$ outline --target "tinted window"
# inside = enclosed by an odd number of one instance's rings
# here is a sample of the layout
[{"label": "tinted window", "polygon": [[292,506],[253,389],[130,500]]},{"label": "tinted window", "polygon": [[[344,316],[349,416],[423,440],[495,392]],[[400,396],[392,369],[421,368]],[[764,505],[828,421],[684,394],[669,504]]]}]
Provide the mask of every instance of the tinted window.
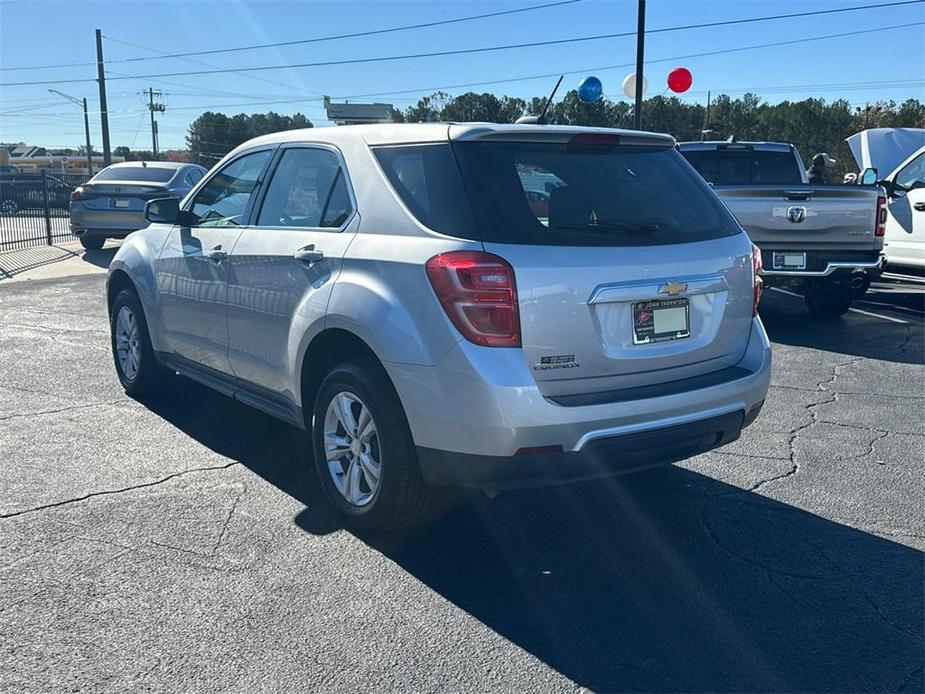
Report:
[{"label": "tinted window", "polygon": [[331,150],[316,148],[291,148],[284,151],[268,187],[258,219],[258,226],[328,227],[339,228],[349,217],[353,210],[339,158]]},{"label": "tinted window", "polygon": [[242,156],[229,163],[213,176],[197,194],[190,210],[199,217],[199,226],[235,226],[241,224],[250,198],[258,181],[260,175],[271,153],[268,149]]},{"label": "tinted window", "polygon": [[93,181],[105,181],[109,180],[155,182],[168,182],[176,173],[176,169],[150,166],[144,167],[140,166],[130,166],[110,167],[101,171],[94,177]]},{"label": "tinted window", "polygon": [[[712,192],[674,149],[596,144],[485,142],[465,142],[452,145],[481,241],[545,245],[581,245],[594,246],[655,245],[711,239],[739,233],[738,225]],[[429,195],[436,194],[430,181]]]},{"label": "tinted window", "polygon": [[717,185],[798,185],[802,183],[802,176],[793,154],[789,152],[716,149],[718,150],[694,150],[682,151],[683,155],[706,180]]},{"label": "tinted window", "polygon": [[897,174],[894,181],[908,190],[915,188],[925,187],[925,152],[914,159],[899,172]]},{"label": "tinted window", "polygon": [[458,168],[449,144],[377,147],[375,153],[392,187],[420,223],[436,231],[449,235],[462,238],[478,239],[478,231],[472,218]]},{"label": "tinted window", "polygon": [[185,179],[188,186],[194,186],[203,177],[203,173],[198,169],[192,169],[187,172]]}]

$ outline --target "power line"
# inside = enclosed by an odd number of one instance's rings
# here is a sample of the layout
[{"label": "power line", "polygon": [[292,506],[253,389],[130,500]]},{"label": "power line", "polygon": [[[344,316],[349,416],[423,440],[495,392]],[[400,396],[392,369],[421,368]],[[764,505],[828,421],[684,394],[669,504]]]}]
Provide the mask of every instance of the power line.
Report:
[{"label": "power line", "polygon": [[[558,70],[554,72],[482,81],[381,92],[354,94],[338,96],[339,99],[352,99],[372,97],[386,97],[395,95],[424,93],[478,86],[483,86],[554,78],[562,74],[568,75],[583,74],[635,66],[634,63],[621,63],[566,71]],[[844,37],[906,28],[925,24],[925,22],[916,22],[862,30],[825,35],[820,35],[785,41],[762,44],[654,59],[647,59],[646,64],[671,62],[695,58],[797,44]]]},{"label": "power line", "polygon": [[[623,33],[532,42],[485,47],[410,54],[324,61],[278,65],[255,66],[251,67],[150,74],[112,77],[111,80],[144,79],[167,77],[223,74],[296,68],[325,67],[424,58],[441,57],[545,46],[558,45],[635,35],[635,31]],[[898,28],[917,26],[925,22],[915,22],[885,27],[808,38],[739,48],[700,53],[666,59],[672,60],[721,54],[766,47],[787,45],[826,38],[845,37]],[[94,81],[90,79],[59,80],[0,83],[0,87],[80,83]],[[690,28],[685,26],[652,30],[651,33]],[[925,0],[904,0],[904,4],[922,4]],[[621,64],[613,67],[625,67],[632,64]]]},{"label": "power line", "polygon": [[[174,58],[241,51],[288,46],[386,34],[409,30],[434,27],[539,10],[580,2],[583,0],[561,0],[546,4],[469,16],[367,31],[256,45],[172,54],[165,54],[157,58],[133,58],[110,61],[110,63],[131,62],[142,60]],[[0,71],[19,70],[33,70],[92,65],[96,63],[72,63],[66,64],[18,67],[0,67]],[[126,41],[107,36],[107,40],[131,46],[139,47]]]}]

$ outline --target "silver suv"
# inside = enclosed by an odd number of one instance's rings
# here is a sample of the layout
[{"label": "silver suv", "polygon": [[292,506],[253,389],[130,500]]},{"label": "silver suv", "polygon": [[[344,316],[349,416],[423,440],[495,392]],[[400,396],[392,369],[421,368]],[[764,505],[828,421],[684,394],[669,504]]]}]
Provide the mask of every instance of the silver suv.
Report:
[{"label": "silver suv", "polygon": [[130,236],[111,262],[108,290],[115,367],[126,392],[139,395],[164,386],[175,371],[310,432],[318,475],[334,505],[355,528],[385,530],[413,522],[441,484],[493,488],[599,476],[670,463],[733,441],[756,418],[769,388],[770,344],[755,309],[760,295],[759,256],[735,219],[675,148],[672,137],[646,133],[546,125],[399,124],[290,131],[251,140],[228,155],[182,200],[152,200],[145,211],[151,226]]}]

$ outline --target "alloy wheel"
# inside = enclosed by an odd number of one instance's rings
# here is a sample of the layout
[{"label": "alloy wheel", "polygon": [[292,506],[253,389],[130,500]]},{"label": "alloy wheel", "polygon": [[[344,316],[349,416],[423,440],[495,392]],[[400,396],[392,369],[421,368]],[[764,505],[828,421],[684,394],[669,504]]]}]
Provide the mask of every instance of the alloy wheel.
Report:
[{"label": "alloy wheel", "polygon": [[119,365],[123,375],[128,381],[132,381],[137,377],[141,361],[140,344],[140,335],[137,320],[129,306],[121,306],[117,315],[115,335],[116,352]]},{"label": "alloy wheel", "polygon": [[380,484],[381,454],[376,425],[368,406],[354,393],[341,391],[332,398],[327,408],[323,427],[324,447],[328,470],[335,487],[347,503],[357,507],[363,507],[372,501]]}]

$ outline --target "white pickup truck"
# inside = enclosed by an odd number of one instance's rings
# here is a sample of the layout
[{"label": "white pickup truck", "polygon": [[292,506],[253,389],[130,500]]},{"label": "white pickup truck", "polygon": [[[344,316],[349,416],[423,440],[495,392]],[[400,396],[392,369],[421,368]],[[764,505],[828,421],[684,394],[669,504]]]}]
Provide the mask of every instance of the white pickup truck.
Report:
[{"label": "white pickup truck", "polygon": [[790,143],[725,141],[679,143],[679,151],[713,187],[761,250],[763,266],[762,276],[766,285],[789,286],[802,294],[811,313],[819,317],[836,318],[849,309],[852,300],[864,292],[872,279],[879,275],[883,266],[883,238],[886,216],[885,192],[876,185],[876,170],[865,171],[861,178],[870,185],[831,185],[809,184],[802,159],[794,146]]}]

